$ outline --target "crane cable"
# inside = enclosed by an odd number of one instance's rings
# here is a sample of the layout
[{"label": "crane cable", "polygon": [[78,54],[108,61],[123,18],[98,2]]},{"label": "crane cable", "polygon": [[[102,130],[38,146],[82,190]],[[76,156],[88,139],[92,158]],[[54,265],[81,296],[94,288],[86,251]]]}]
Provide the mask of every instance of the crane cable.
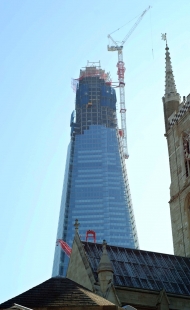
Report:
[{"label": "crane cable", "polygon": [[151,9],[150,11],[150,22],[151,34],[150,32],[151,40],[152,54],[153,60],[154,58],[154,53],[153,46],[153,42],[152,29],[152,22]]},{"label": "crane cable", "polygon": [[110,34],[110,35],[114,33],[122,28],[131,22],[138,17],[140,17],[141,14],[139,14],[139,15],[135,17],[120,27],[111,33]]},{"label": "crane cable", "polygon": [[[150,24],[151,34],[150,32],[151,40],[152,54],[153,60],[154,58],[153,42],[152,27],[152,22],[151,9],[150,12]],[[108,35],[111,35],[116,32],[118,31],[125,26],[131,22],[135,19],[141,16],[141,14],[138,15],[123,25],[115,30]]]}]

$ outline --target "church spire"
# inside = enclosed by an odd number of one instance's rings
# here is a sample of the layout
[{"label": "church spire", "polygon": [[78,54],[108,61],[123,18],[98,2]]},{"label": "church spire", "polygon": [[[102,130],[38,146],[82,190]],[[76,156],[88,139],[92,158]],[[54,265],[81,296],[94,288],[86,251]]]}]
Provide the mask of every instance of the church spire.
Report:
[{"label": "church spire", "polygon": [[167,42],[167,40],[166,33],[164,34],[162,34],[162,39],[166,41],[166,46],[165,51],[166,49],[165,58],[166,62],[165,73],[165,102],[174,100],[180,102],[180,96],[177,92],[176,86],[175,83],[174,75],[173,73],[171,59],[169,49]]},{"label": "church spire", "polygon": [[180,100],[180,96],[177,92],[172,68],[171,59],[169,51],[169,46],[168,48],[166,33],[162,35],[162,39],[166,41],[166,46],[165,50],[166,50],[165,58],[166,62],[165,73],[165,94],[163,98],[163,106],[164,110],[165,124],[166,132],[168,131],[169,127],[169,119],[173,113],[177,113],[179,108]]},{"label": "church spire", "polygon": [[113,280],[113,267],[108,255],[107,250],[106,248],[107,244],[105,240],[103,240],[103,244],[102,249],[103,247],[103,252],[99,263],[97,271],[98,273],[98,277],[100,285],[101,290],[103,294],[105,294],[108,288],[109,282],[110,284]]}]

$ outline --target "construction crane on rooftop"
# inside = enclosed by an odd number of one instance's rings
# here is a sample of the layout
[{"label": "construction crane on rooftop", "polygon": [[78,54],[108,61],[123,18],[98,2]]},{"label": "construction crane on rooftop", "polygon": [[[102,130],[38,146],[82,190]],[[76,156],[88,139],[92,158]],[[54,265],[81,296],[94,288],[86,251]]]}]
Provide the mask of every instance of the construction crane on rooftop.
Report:
[{"label": "construction crane on rooftop", "polygon": [[122,139],[123,149],[125,159],[129,158],[128,150],[127,145],[127,139],[126,118],[125,97],[125,87],[124,76],[125,68],[123,60],[123,54],[122,49],[123,51],[123,46],[133,32],[140,22],[144,16],[151,7],[150,5],[146,10],[144,10],[142,14],[141,14],[136,22],[130,30],[123,40],[120,45],[111,37],[111,34],[108,35],[108,38],[115,44],[112,46],[107,46],[108,51],[118,51],[118,60],[117,65],[118,69],[117,73],[119,82],[120,96],[120,104],[121,124],[121,128],[119,131],[119,133]]},{"label": "construction crane on rooftop", "polygon": [[63,240],[61,239],[57,239],[56,243],[57,247],[59,243],[60,245],[60,246],[64,252],[65,252],[68,257],[70,257],[72,250],[68,244]]}]

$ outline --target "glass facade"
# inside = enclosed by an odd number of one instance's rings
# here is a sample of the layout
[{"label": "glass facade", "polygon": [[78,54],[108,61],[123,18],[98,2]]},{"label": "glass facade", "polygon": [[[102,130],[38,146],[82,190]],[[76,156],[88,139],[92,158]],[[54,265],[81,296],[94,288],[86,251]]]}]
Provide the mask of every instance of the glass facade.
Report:
[{"label": "glass facade", "polygon": [[[104,238],[108,244],[132,248],[138,248],[138,242],[128,181],[124,157],[122,150],[122,142],[118,132],[116,113],[116,97],[115,90],[111,87],[111,83],[107,82],[107,76],[103,70],[98,67],[86,67],[86,70],[81,70],[78,88],[76,94],[76,107],[71,116],[71,141],[68,150],[59,221],[57,239],[64,239],[71,247],[74,235],[74,225],[75,219],[79,219],[80,227],[79,231],[82,240],[85,240],[87,230],[94,230],[96,233],[96,239],[100,244]],[[53,276],[60,275],[65,275],[68,264],[68,258],[60,248],[56,246],[54,261],[53,272]]]}]

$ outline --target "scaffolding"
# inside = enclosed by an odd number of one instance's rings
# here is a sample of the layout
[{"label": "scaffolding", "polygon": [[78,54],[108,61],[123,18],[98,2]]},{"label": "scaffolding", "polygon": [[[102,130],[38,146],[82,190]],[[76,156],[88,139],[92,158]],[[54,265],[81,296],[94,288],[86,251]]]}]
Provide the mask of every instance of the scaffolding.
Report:
[{"label": "scaffolding", "polygon": [[116,107],[116,95],[115,91],[111,86],[111,81],[110,74],[101,69],[100,62],[88,62],[86,67],[80,70],[79,83],[76,93],[76,123],[71,127],[73,127],[71,131],[73,135],[78,134],[83,134],[85,130],[89,129],[89,125],[102,125],[106,127],[113,128],[117,128]]}]

